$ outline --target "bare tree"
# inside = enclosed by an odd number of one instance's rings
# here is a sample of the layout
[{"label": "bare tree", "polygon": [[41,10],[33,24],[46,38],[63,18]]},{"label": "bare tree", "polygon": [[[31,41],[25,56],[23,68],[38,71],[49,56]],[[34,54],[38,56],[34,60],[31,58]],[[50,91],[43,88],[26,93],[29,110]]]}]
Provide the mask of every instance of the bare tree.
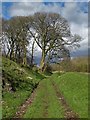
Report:
[{"label": "bare tree", "polygon": [[[26,48],[28,43],[27,36],[26,22],[26,18],[24,17],[15,17],[11,18],[12,19],[5,21],[4,19],[3,22],[3,26],[2,24],[3,28],[3,33],[5,37],[7,37],[8,42],[9,46],[10,46],[8,50],[8,54],[10,57],[10,59],[14,59],[18,62],[20,62],[20,58],[22,57],[23,61],[22,59],[23,64],[26,64],[26,54],[27,48]],[[5,42],[4,40],[3,42]]]},{"label": "bare tree", "polygon": [[[68,21],[59,14],[55,13],[35,13],[34,15],[25,17],[19,17],[21,16],[11,18],[10,20],[3,20],[2,24],[3,28],[2,28],[4,37],[7,37],[8,42],[7,46],[9,43],[8,51],[7,55],[9,55],[10,59],[14,59],[18,62],[21,62],[21,60],[23,64],[26,64],[27,47],[32,38],[34,39],[33,43],[32,44],[32,49],[30,52],[32,56],[31,57],[31,63],[33,64],[34,46],[35,43],[39,46],[42,52],[42,55],[40,63],[40,67],[41,71],[44,71],[45,69],[45,65],[46,59],[50,52],[56,50],[58,55],[58,49],[62,54],[62,50],[65,50],[66,46],[72,47],[74,46],[78,47],[79,46],[79,42],[81,39],[82,38],[78,35],[72,35],[70,29],[68,22]],[[29,40],[28,38],[29,36]],[[67,39],[64,39],[65,38]]]},{"label": "bare tree", "polygon": [[[37,44],[41,49],[42,51],[42,55],[40,65],[41,70],[43,71],[45,67],[45,61],[46,57],[51,49],[56,48],[54,47],[58,48],[59,46],[63,47],[61,46],[69,45],[67,46],[75,45],[77,46],[79,41],[81,40],[81,37],[76,35],[75,36],[71,35],[70,27],[69,26],[67,20],[63,18],[63,17],[59,15],[61,14],[53,13],[36,13],[36,15],[35,13],[33,17],[32,15],[32,19],[30,15],[30,22],[28,28],[29,31],[32,36]],[[67,40],[63,39],[64,37],[68,39]]]}]

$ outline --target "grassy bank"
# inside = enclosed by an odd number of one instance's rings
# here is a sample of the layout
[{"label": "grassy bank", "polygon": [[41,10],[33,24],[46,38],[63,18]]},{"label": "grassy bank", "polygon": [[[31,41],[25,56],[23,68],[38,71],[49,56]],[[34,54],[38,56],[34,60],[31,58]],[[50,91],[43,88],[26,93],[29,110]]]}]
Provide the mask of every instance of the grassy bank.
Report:
[{"label": "grassy bank", "polygon": [[20,105],[24,103],[25,100],[29,97],[30,97],[30,96],[32,92],[37,86],[39,81],[45,77],[41,75],[41,74],[37,72],[37,74],[35,71],[29,70],[30,69],[26,67],[22,67],[16,63],[6,58],[3,58],[2,61],[2,76],[3,86],[3,90],[2,88],[3,92],[2,95],[3,95],[2,99],[3,105],[2,103],[3,117],[5,118],[9,118],[14,117],[14,116],[16,112],[20,106]]},{"label": "grassy bank", "polygon": [[50,79],[54,81],[64,96],[71,108],[77,113],[78,113],[80,118],[87,118],[88,116],[88,75],[83,73],[83,74],[81,73],[69,72],[67,73],[66,73],[60,76],[57,74],[53,74],[51,78]]}]

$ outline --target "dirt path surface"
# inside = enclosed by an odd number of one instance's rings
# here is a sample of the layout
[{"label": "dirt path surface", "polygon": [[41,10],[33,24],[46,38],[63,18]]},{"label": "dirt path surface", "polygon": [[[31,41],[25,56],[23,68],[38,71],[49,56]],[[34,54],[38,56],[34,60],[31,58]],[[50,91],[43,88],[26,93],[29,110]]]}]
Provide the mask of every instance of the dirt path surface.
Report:
[{"label": "dirt path surface", "polygon": [[[38,98],[36,97],[38,93],[37,91],[43,91],[43,94],[41,98],[40,96],[40,100],[41,100],[40,102],[39,100],[40,104],[42,100],[43,109],[42,108],[42,113],[40,112],[42,114],[43,118],[48,118],[49,113],[48,112],[50,105],[50,104],[52,101],[53,97],[56,97],[55,98],[56,101],[56,98],[59,104],[57,105],[60,105],[61,108],[61,105],[64,111],[64,113],[63,117],[67,120],[79,120],[78,114],[77,114],[74,112],[73,111],[70,107],[66,101],[64,97],[60,91],[58,87],[58,85],[56,85],[54,81],[47,79],[49,80],[44,80],[44,82],[42,85],[42,81],[38,86],[31,95],[31,97],[26,100],[24,104],[22,104],[19,108],[17,113],[16,111],[16,114],[14,118],[23,118],[24,115],[29,107],[31,107],[31,104],[33,104],[35,98],[36,99]],[[53,96],[52,91],[53,89],[53,91],[55,94],[55,96],[54,96]],[[49,85],[50,85],[52,89],[50,90],[49,89]],[[52,95],[51,97],[52,99],[50,99],[50,94]],[[54,100],[52,105],[53,107],[53,105],[55,101]],[[35,108],[35,110],[38,109],[36,110],[41,110],[39,109]],[[58,113],[59,114],[60,114],[59,110]],[[28,114],[30,115],[31,114],[33,113]],[[54,107],[53,109],[55,109]],[[27,116],[29,117],[31,116]]]},{"label": "dirt path surface", "polygon": [[26,112],[28,107],[32,104],[36,94],[36,90],[34,90],[31,95],[30,98],[29,98],[25,101],[26,102],[21,105],[16,113],[14,118],[23,118],[23,116]]},{"label": "dirt path surface", "polygon": [[47,87],[48,86],[44,85],[45,93],[43,100],[43,104],[44,108],[43,113],[43,117],[46,118],[48,117],[48,96],[47,98],[48,94]]},{"label": "dirt path surface", "polygon": [[64,118],[66,118],[68,120],[79,120],[78,115],[79,114],[77,114],[71,110],[70,106],[69,106],[64,97],[61,93],[60,90],[59,90],[57,85],[52,81],[52,86],[53,84],[54,89],[56,92],[56,94],[64,109],[65,115],[64,113]]}]

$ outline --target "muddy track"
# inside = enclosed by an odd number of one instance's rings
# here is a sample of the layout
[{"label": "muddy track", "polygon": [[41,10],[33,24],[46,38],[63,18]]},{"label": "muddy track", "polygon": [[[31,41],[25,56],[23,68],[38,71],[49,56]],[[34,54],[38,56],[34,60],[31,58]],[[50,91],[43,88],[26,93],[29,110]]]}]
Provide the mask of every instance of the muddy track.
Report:
[{"label": "muddy track", "polygon": [[[38,88],[35,88],[35,89],[32,93],[30,97],[18,108],[18,110],[13,118],[23,118],[23,117],[26,112],[28,108],[33,102],[36,95],[36,91]],[[39,87],[39,85],[37,86]]]},{"label": "muddy track", "polygon": [[63,96],[58,88],[58,86],[53,82],[55,81],[51,81],[55,91],[56,91],[56,94],[58,98],[61,103],[63,108],[64,108],[64,113],[65,111],[64,116],[64,118],[67,120],[79,120],[79,118],[78,114],[77,114],[74,112],[73,111],[68,104],[65,99],[64,96]]},{"label": "muddy track", "polygon": [[44,110],[43,117],[46,118],[48,117],[48,102],[46,100],[42,102],[44,102]]},{"label": "muddy track", "polygon": [[[64,118],[67,120],[79,120],[79,117],[77,113],[76,115],[75,111],[74,113],[66,101],[63,95],[60,91],[58,87],[53,80],[52,82],[51,80],[51,85],[52,85],[56,93],[56,95],[58,99],[62,105],[62,106],[64,110]],[[36,96],[37,89],[40,89],[40,83],[37,88],[33,91],[30,97],[31,98],[29,98],[21,105],[13,118],[23,118],[23,117],[27,110],[30,105],[31,107],[31,105],[33,102]],[[43,100],[43,104],[44,108],[43,113],[43,117],[46,118],[48,117],[48,97],[47,99],[48,94],[47,87],[45,86],[43,86],[42,90],[44,88],[46,90],[45,93]]]},{"label": "muddy track", "polygon": [[44,113],[43,111],[43,117],[46,118],[48,117],[48,101],[47,94],[48,96],[47,86],[44,86],[46,90],[45,93],[45,95],[43,101],[44,111],[43,109]]}]

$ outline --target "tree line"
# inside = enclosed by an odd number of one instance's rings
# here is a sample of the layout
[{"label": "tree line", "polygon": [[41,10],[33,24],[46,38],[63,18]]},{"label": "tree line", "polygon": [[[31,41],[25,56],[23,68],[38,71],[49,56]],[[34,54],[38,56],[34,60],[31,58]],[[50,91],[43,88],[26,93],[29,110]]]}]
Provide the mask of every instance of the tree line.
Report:
[{"label": "tree line", "polygon": [[[27,56],[29,55],[30,60],[29,61],[30,65],[33,66],[34,62],[35,49],[35,45],[36,45],[41,49],[42,57],[41,55],[40,66],[40,70],[43,72],[46,68],[47,63],[60,61],[61,59],[68,60],[66,59],[70,58],[70,52],[69,48],[78,47],[80,46],[79,43],[82,39],[78,34],[72,35],[71,30],[70,32],[70,27],[67,20],[60,15],[61,14],[54,13],[38,12],[33,15],[29,16],[20,16],[12,17],[10,20],[2,19],[2,52],[5,56],[10,58],[10,59],[22,64],[26,65],[27,63]],[[31,48],[29,46],[30,44]]]},{"label": "tree line", "polygon": [[89,57],[83,56],[85,57],[77,57],[70,60],[64,61],[64,60],[59,63],[61,64],[51,64],[51,67],[53,71],[61,71],[72,72],[70,71],[75,72],[88,72],[89,74],[90,70],[90,63],[89,65],[90,55]]}]

